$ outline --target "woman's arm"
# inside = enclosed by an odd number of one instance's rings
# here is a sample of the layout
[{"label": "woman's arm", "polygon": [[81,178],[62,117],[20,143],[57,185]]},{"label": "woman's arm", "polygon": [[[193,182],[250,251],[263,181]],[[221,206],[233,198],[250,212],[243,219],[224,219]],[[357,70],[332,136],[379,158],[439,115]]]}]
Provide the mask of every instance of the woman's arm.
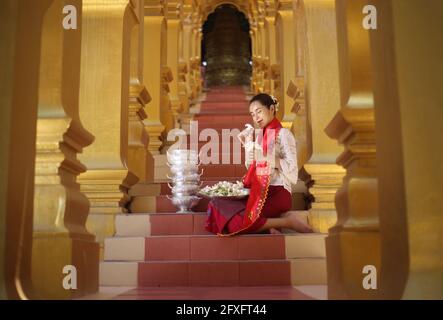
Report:
[{"label": "woman's arm", "polygon": [[291,131],[287,129],[281,129],[280,134],[280,160],[276,162],[280,164],[280,170],[286,178],[288,178],[292,184],[296,184],[298,179],[298,171],[297,156],[296,143],[295,138]]}]

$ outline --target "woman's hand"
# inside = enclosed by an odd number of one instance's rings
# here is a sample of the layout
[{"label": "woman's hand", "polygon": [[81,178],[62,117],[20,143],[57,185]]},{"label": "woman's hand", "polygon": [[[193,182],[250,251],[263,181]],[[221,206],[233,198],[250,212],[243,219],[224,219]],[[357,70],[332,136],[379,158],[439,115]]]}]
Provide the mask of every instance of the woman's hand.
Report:
[{"label": "woman's hand", "polygon": [[246,129],[245,129],[237,135],[237,137],[243,146],[245,147],[248,142],[252,142],[253,138],[253,134],[254,130],[252,126],[249,124],[247,124],[245,125]]}]

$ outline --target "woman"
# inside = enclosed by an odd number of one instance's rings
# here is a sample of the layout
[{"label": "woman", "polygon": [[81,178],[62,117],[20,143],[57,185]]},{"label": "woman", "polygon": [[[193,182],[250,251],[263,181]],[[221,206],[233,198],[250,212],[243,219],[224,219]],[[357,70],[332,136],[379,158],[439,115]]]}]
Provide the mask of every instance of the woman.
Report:
[{"label": "woman", "polygon": [[208,209],[208,217],[206,223],[206,230],[219,235],[231,235],[247,233],[259,233],[267,231],[271,233],[279,233],[278,229],[287,228],[304,233],[312,232],[311,228],[293,215],[281,217],[283,213],[289,211],[292,203],[291,190],[291,183],[296,183],[298,178],[298,170],[296,154],[295,138],[289,130],[284,128],[275,116],[278,103],[275,98],[267,94],[258,94],[251,99],[249,110],[254,122],[259,129],[255,142],[253,140],[254,131],[252,127],[246,129],[238,136],[246,150],[246,166],[249,170],[243,178],[244,187],[250,188],[250,193],[248,198],[244,200],[232,200],[214,199],[209,202]]}]

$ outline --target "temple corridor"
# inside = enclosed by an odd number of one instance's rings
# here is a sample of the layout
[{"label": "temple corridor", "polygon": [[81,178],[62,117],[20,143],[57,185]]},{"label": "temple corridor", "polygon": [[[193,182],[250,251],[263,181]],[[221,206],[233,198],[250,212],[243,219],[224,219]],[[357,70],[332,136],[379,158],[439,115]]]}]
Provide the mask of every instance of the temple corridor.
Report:
[{"label": "temple corridor", "polygon": [[[443,299],[443,169],[443,152],[440,146],[443,92],[440,87],[442,71],[443,1],[385,0],[1,0],[0,9],[0,299],[242,299],[289,300],[320,299]],[[223,181],[237,182],[246,173],[245,155],[233,132],[252,122],[248,102],[256,93],[268,93],[278,100],[277,120],[296,137],[298,181],[292,184],[292,208],[285,215],[295,215],[315,231],[310,235],[283,230],[281,234],[253,234],[219,238],[204,229],[208,198],[200,199],[190,213],[177,213],[178,208],[172,203],[167,153],[179,137],[186,138],[182,147],[192,149],[191,137],[198,137],[196,148],[212,162],[200,164],[202,188]],[[225,138],[230,142],[208,145],[209,140]]]},{"label": "temple corridor", "polygon": [[[170,174],[165,159],[157,159],[160,163],[156,168],[159,172],[154,184],[160,192],[155,196],[140,187],[137,191],[130,214],[116,217],[116,236],[104,240],[104,260],[100,267],[100,285],[109,292],[114,286],[132,287],[114,299],[233,299],[279,299],[277,300],[324,298],[326,294],[326,266],[324,242],[325,235],[320,233],[304,235],[295,233],[276,235],[266,234],[237,236],[228,239],[212,235],[204,229],[208,199],[204,198],[199,201],[192,214],[175,214],[176,208],[167,197],[171,195],[170,182],[160,171]],[[243,87],[213,87],[205,93],[203,99],[192,111],[200,133],[208,127],[220,133],[224,129],[240,129],[251,122],[245,91]],[[244,149],[230,145],[230,164],[221,164],[224,156],[221,143],[217,152],[220,164],[200,165],[202,186],[213,185],[219,181],[238,181],[247,172],[244,163]],[[293,211],[288,212],[307,222],[307,213],[302,193],[294,196]],[[198,149],[199,153],[212,153],[205,150],[205,142],[201,142]],[[241,164],[234,164],[235,152],[240,152]],[[311,297],[302,291],[316,295]]]}]

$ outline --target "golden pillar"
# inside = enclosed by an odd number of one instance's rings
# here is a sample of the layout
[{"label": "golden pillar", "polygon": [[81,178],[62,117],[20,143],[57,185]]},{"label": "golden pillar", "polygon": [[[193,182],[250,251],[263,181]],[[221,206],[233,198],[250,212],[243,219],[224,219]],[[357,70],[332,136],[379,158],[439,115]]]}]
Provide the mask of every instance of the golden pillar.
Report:
[{"label": "golden pillar", "polygon": [[329,234],[326,240],[328,279],[328,296],[331,300],[344,298],[361,299],[376,298],[377,290],[365,288],[363,281],[366,275],[365,266],[372,266],[380,272],[380,247],[378,213],[378,195],[376,169],[376,157],[372,70],[369,37],[369,31],[362,28],[362,8],[367,4],[367,0],[358,0],[352,1],[340,0],[336,2],[337,22],[337,29],[341,108],[325,130],[327,134],[344,145],[344,151],[337,159],[337,163],[346,169],[342,187],[338,190],[335,200],[338,218],[335,226],[329,229]]},{"label": "golden pillar", "polygon": [[293,108],[293,103],[292,98],[285,94],[289,86],[290,82],[295,76],[295,60],[294,39],[293,10],[292,1],[286,0],[279,0],[277,3],[276,27],[277,39],[277,54],[279,70],[278,74],[279,80],[279,90],[274,92],[281,105],[277,114],[281,120],[283,127],[291,129],[295,116]]},{"label": "golden pillar", "polygon": [[401,1],[384,0],[373,2],[378,11],[378,30],[371,32],[371,51],[374,57],[374,87],[377,142],[377,168],[379,184],[379,198],[381,253],[381,270],[380,289],[382,298],[393,299],[443,299],[443,222],[442,215],[443,173],[441,166],[443,159],[443,152],[440,146],[443,95],[441,85],[443,45],[441,41],[443,2],[431,2],[424,6],[421,2],[407,0]]},{"label": "golden pillar", "polygon": [[191,19],[192,27],[191,25],[190,44],[189,43],[190,47],[189,70],[189,78],[192,92],[192,96],[197,97],[197,93],[196,84],[195,80],[194,67],[196,53],[196,37],[195,37],[197,26],[196,27],[196,22],[198,17],[198,13],[194,11],[191,15]]},{"label": "golden pillar", "polygon": [[[294,7],[296,70],[296,76],[288,88],[288,93],[294,100],[294,110],[297,116],[294,122],[294,133],[298,139],[298,154],[300,166],[304,166],[309,176],[306,182],[314,199],[309,212],[309,222],[315,231],[325,233],[336,223],[337,217],[334,201],[335,195],[342,182],[345,172],[343,168],[337,165],[335,161],[340,152],[340,147],[324,133],[324,129],[340,107],[339,74],[337,51],[335,6],[333,0],[319,2],[310,0],[301,1],[295,0]],[[329,48],[328,54],[324,54],[324,46]],[[310,93],[307,97],[306,92]]]},{"label": "golden pillar", "polygon": [[0,52],[0,115],[0,264],[0,299],[25,299],[32,295],[31,279],[31,266],[35,164],[35,151],[38,102],[38,89],[40,66],[41,40],[43,18],[52,0],[43,1],[8,0],[0,2],[0,37],[2,45]]},{"label": "golden pillar", "polygon": [[252,64],[251,85],[251,89],[254,94],[256,94],[259,92],[258,83],[258,53],[257,38],[256,36],[257,32],[257,28],[254,15],[250,15],[249,20],[250,26],[250,30],[249,32],[251,40],[251,58],[253,65]]},{"label": "golden pillar", "polygon": [[147,119],[144,120],[145,129],[149,137],[148,149],[150,153],[148,156],[148,180],[153,180],[154,161],[152,156],[158,154],[162,144],[162,134],[166,127],[172,130],[174,121],[169,109],[168,82],[171,78],[166,67],[167,59],[167,29],[166,20],[164,16],[164,7],[161,0],[145,0],[144,15],[144,39],[143,44],[144,48],[143,52],[144,56],[143,75],[145,84],[149,90],[151,101],[147,110]]},{"label": "golden pillar", "polygon": [[183,11],[183,17],[182,21],[183,25],[183,59],[186,66],[185,82],[186,84],[186,92],[188,93],[188,97],[191,101],[195,99],[194,92],[192,86],[191,66],[192,48],[192,35],[193,23],[192,21],[193,11],[197,9],[196,6],[196,0],[185,0]]},{"label": "golden pillar", "polygon": [[272,78],[272,71],[271,66],[277,62],[275,52],[275,6],[274,2],[265,1],[263,33],[263,43],[264,50],[263,77],[263,91],[269,94],[274,95],[274,84]]},{"label": "golden pillar", "polygon": [[128,140],[129,120],[131,43],[132,31],[137,22],[136,6],[129,0],[83,0],[83,7],[81,79],[80,84],[80,116],[84,125],[96,138],[95,143],[80,156],[81,161],[87,166],[88,171],[80,175],[81,189],[87,196],[91,202],[91,214],[87,223],[88,229],[95,233],[99,241],[103,243],[104,238],[114,234],[114,218],[116,214],[127,212],[126,206],[129,200],[128,189],[138,181],[138,177],[128,167]]},{"label": "golden pillar", "polygon": [[184,1],[182,22],[183,26],[180,48],[182,60],[179,68],[180,72],[179,77],[181,81],[182,90],[181,99],[184,106],[184,110],[180,115],[180,127],[185,130],[189,128],[190,122],[193,118],[189,111],[190,104],[196,99],[192,84],[192,65],[191,61],[192,33],[193,24],[192,19],[193,10],[198,9],[192,5],[196,5],[195,0],[186,0]]},{"label": "golden pillar", "polygon": [[[184,106],[180,98],[181,90],[179,75],[179,66],[180,61],[179,50],[179,42],[182,25],[181,21],[182,11],[182,4],[183,0],[172,0],[167,2],[167,65],[170,69],[172,74],[172,80],[170,86],[169,99],[170,97],[170,111],[174,121],[173,128],[179,127],[178,126],[178,116],[183,110]],[[168,130],[172,128],[167,128]]]},{"label": "golden pillar", "polygon": [[[43,20],[40,67],[36,154],[36,170],[34,202],[34,226],[32,256],[32,280],[36,298],[63,299],[77,297],[98,291],[98,275],[99,247],[95,240],[95,236],[88,232],[85,226],[89,211],[89,201],[80,191],[80,187],[76,180],[78,175],[86,171],[85,166],[77,159],[77,155],[86,146],[92,143],[94,138],[81,124],[78,105],[79,94],[81,44],[81,31],[66,30],[60,26],[60,14],[66,4],[64,0],[54,0],[51,4]],[[65,266],[73,266],[77,276],[76,288],[70,289],[63,286],[66,275],[64,270]],[[80,10],[82,6],[82,0],[68,2]]]},{"label": "golden pillar", "polygon": [[199,27],[198,28],[196,34],[196,55],[194,67],[195,76],[197,87],[197,94],[200,94],[202,91],[202,87],[201,66],[201,53],[202,37],[203,37],[201,25],[201,19],[199,19],[198,22]]},{"label": "golden pillar", "polygon": [[194,24],[194,30],[193,28],[194,36],[194,61],[193,68],[194,80],[196,91],[197,96],[201,93],[202,87],[201,75],[200,71],[202,61],[201,60],[201,47],[202,25],[202,21],[201,17],[198,17]]},{"label": "golden pillar", "polygon": [[184,57],[184,43],[186,35],[184,30],[183,21],[182,23],[182,28],[179,34],[179,44],[178,51],[179,55],[178,66],[177,78],[178,78],[177,84],[178,88],[178,96],[180,100],[182,107],[182,114],[189,114],[189,109],[190,99],[188,95],[187,83],[187,79],[188,67],[186,61]]},{"label": "golden pillar", "polygon": [[265,44],[266,56],[264,78],[264,91],[275,96],[275,85],[274,81],[277,77],[275,70],[278,70],[276,46],[276,40],[275,17],[276,13],[275,6],[275,2],[267,0],[265,3],[265,11],[266,13],[264,26],[265,28]]},{"label": "golden pillar", "polygon": [[191,86],[192,94],[196,99],[198,96],[198,85],[196,75],[196,68],[199,67],[197,60],[197,34],[200,27],[198,24],[199,20],[199,11],[194,10],[191,16],[191,22],[192,24],[190,38],[190,55],[189,74]]},{"label": "golden pillar", "polygon": [[257,70],[257,83],[259,92],[264,92],[264,74],[266,62],[265,57],[265,45],[264,36],[265,32],[264,25],[264,5],[263,1],[257,1],[257,6],[258,4],[257,11],[257,42],[258,52],[257,63],[258,61]]},{"label": "golden pillar", "polygon": [[131,45],[130,87],[129,100],[129,128],[128,133],[129,137],[128,162],[128,166],[137,176],[142,182],[146,181],[149,169],[147,165],[149,161],[149,153],[148,149],[149,141],[149,136],[146,130],[143,122],[147,117],[146,109],[145,105],[151,100],[151,98],[144,84],[143,71],[144,59],[143,54],[144,32],[144,4],[142,0],[134,3],[134,11],[136,15],[137,22],[132,30]]}]

